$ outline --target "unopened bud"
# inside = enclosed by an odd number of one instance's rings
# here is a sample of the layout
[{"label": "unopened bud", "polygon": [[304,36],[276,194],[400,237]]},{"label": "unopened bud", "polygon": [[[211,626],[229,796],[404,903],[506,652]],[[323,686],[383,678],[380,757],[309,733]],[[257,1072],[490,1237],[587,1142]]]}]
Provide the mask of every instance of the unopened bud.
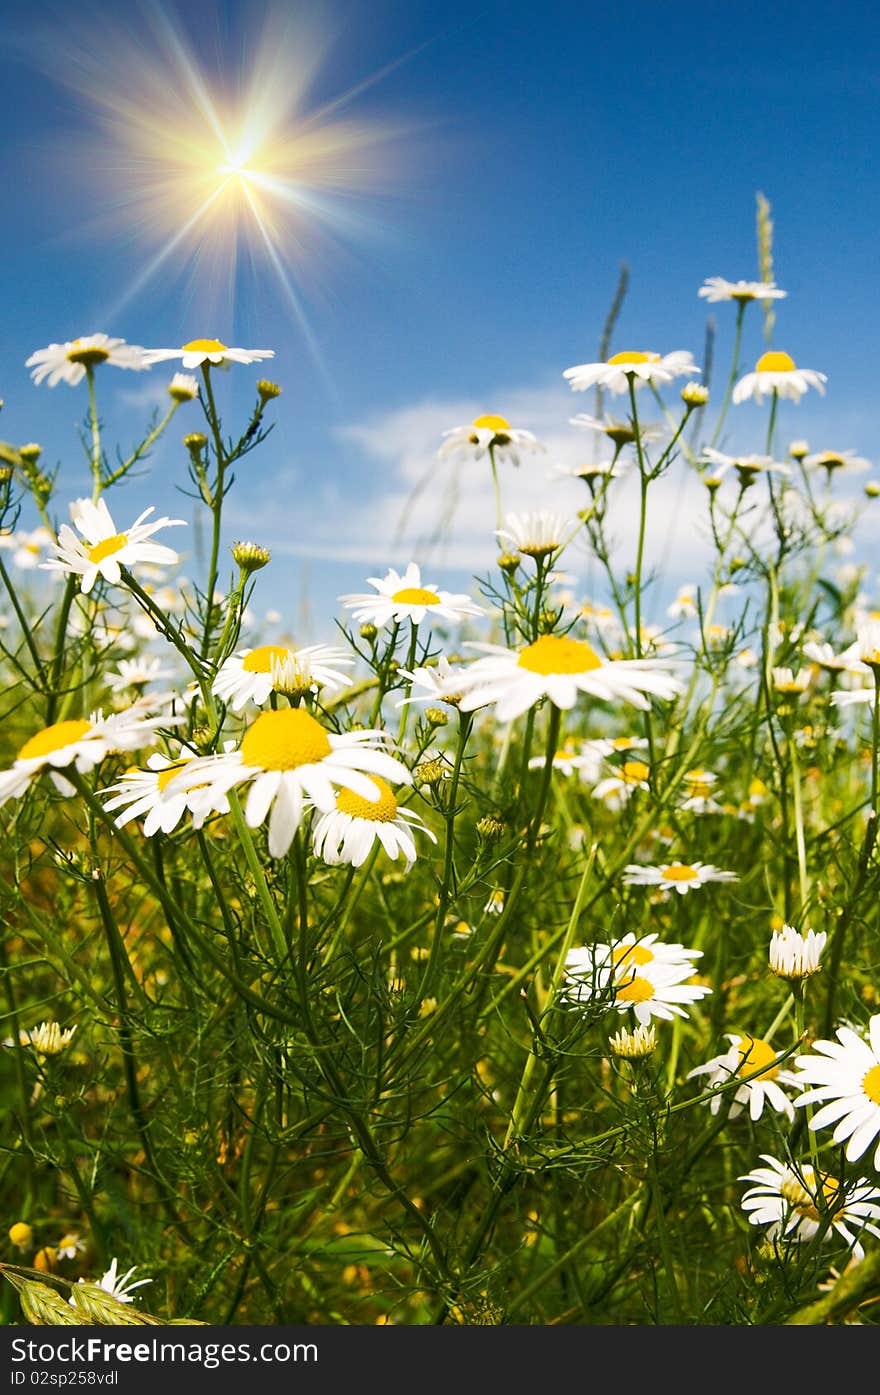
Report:
[{"label": "unopened bud", "polygon": [[498,556],[497,561],[499,568],[506,573],[512,574],[516,571],[520,564],[520,559],[517,554],[507,553],[503,553]]},{"label": "unopened bud", "polygon": [[874,481],[868,481],[864,486],[864,492],[867,498],[877,498],[880,494],[880,482]]},{"label": "unopened bud", "polygon": [[805,458],[809,452],[809,443],[805,440],[794,440],[789,447],[789,453],[792,458],[796,460],[801,460]]},{"label": "unopened bud", "polygon": [[245,575],[258,570],[269,564],[271,554],[267,549],[253,542],[236,541],[231,548],[233,559]]},{"label": "unopened bud", "polygon": [[29,1223],[19,1221],[15,1223],[9,1228],[8,1237],[11,1243],[18,1249],[25,1250],[31,1246],[33,1239],[33,1229]]},{"label": "unopened bud", "polygon": [[282,394],[282,388],[277,384],[265,379],[259,379],[256,385],[259,396],[264,404],[268,401],[276,398]]},{"label": "unopened bud", "polygon": [[448,721],[448,714],[441,709],[433,707],[427,707],[424,713],[425,718],[432,726],[439,727],[447,725]]},{"label": "unopened bud", "polygon": [[23,461],[29,464],[35,464],[42,453],[42,447],[39,443],[30,442],[19,447],[19,454]]},{"label": "unopened bud", "polygon": [[376,625],[372,623],[365,623],[360,626],[359,633],[361,638],[371,643],[377,637],[378,631]]},{"label": "unopened bud", "polygon": [[413,769],[413,776],[416,783],[432,786],[440,782],[448,773],[445,762],[439,758],[434,758],[422,762]]},{"label": "unopened bud", "polygon": [[681,390],[681,399],[689,408],[694,408],[706,405],[709,399],[709,390],[705,385],[694,383],[688,383]]},{"label": "unopened bud", "polygon": [[207,438],[203,433],[197,432],[192,432],[184,436],[183,443],[190,452],[195,455],[199,454],[207,445]]},{"label": "unopened bud", "polygon": [[479,836],[488,841],[494,841],[501,837],[505,830],[505,823],[494,815],[485,815],[479,819],[476,825],[476,830]]}]

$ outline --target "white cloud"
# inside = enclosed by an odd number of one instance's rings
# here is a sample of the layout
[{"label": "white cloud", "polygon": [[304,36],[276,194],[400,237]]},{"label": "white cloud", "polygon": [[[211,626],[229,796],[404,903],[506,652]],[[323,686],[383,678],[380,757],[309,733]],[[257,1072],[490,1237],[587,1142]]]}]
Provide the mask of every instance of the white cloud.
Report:
[{"label": "white cloud", "polygon": [[[499,461],[504,512],[543,508],[573,516],[590,501],[585,483],[559,475],[554,466],[573,466],[604,454],[591,433],[570,425],[568,419],[588,405],[563,387],[516,388],[491,401],[427,399],[339,429],[338,435],[363,464],[356,476],[362,490],[355,507],[349,493],[328,482],[317,499],[301,499],[299,538],[281,537],[267,542],[274,552],[385,568],[415,559],[442,577],[442,568],[479,572],[490,566],[496,554],[494,496],[489,463],[436,459],[443,432],[488,411],[499,411],[515,426],[529,428],[547,448],[541,455],[523,454],[519,468]],[[646,566],[672,570],[675,577],[703,569],[711,552],[705,530],[706,491],[680,456],[665,477],[651,487],[646,542]],[[612,485],[608,530],[619,545],[614,564],[622,574],[635,559],[638,513],[638,480],[634,467]],[[563,562],[570,571],[584,571],[591,564],[585,541],[576,540]],[[267,534],[273,534],[273,516],[264,517]]]}]

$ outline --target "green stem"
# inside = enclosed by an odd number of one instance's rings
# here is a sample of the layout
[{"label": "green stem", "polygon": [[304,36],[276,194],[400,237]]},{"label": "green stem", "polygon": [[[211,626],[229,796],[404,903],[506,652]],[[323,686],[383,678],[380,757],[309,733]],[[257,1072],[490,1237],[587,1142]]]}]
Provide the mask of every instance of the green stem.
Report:
[{"label": "green stem", "polygon": [[723,424],[731,401],[733,389],[739,374],[739,361],[744,315],[747,302],[742,300],[738,305],[731,369],[718,417],[709,446],[714,448],[719,440]]}]

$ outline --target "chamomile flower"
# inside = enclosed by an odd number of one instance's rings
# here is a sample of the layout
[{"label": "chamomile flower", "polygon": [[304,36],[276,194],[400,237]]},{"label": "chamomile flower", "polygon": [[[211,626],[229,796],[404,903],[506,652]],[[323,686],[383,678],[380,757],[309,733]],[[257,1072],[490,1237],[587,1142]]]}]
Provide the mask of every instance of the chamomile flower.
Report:
[{"label": "chamomile flower", "polygon": [[78,1255],[84,1252],[87,1247],[85,1242],[80,1235],[74,1232],[69,1232],[62,1236],[56,1247],[56,1253],[59,1259],[76,1259]]},{"label": "chamomile flower", "polygon": [[168,392],[172,399],[179,403],[193,400],[199,395],[199,384],[197,379],[193,376],[179,372],[174,374],[168,388]]},{"label": "chamomile flower", "polygon": [[604,461],[588,461],[574,466],[556,465],[553,470],[554,475],[565,478],[573,478],[582,480],[594,491],[599,484],[612,478],[620,477],[623,472],[620,465],[608,460]]},{"label": "chamomile flower", "polygon": [[754,371],[742,377],[734,386],[732,397],[733,403],[741,403],[749,399],[761,402],[765,396],[775,395],[797,401],[812,387],[823,395],[827,375],[811,369],[798,369],[793,359],[787,353],[779,351],[768,351],[762,355],[756,363]]},{"label": "chamomile flower", "polygon": [[645,711],[651,706],[646,693],[665,699],[675,698],[683,686],[654,660],[609,660],[602,657],[587,643],[567,636],[545,635],[522,648],[510,649],[493,645],[469,643],[467,647],[483,650],[486,655],[470,665],[467,673],[468,687],[459,704],[463,711],[494,703],[499,722],[511,721],[546,696],[560,709],[572,709],[581,694],[608,701],[624,700]]},{"label": "chamomile flower", "polygon": [[54,546],[55,539],[48,528],[40,526],[32,530],[20,530],[0,535],[0,548],[11,551],[13,564],[21,570],[29,570],[39,567],[46,550]]},{"label": "chamomile flower", "polygon": [[600,944],[595,947],[598,963],[611,963],[618,978],[623,979],[638,973],[650,966],[655,970],[664,971],[671,970],[682,971],[687,978],[694,973],[694,961],[704,956],[702,950],[689,948],[679,943],[661,941],[658,934],[637,935],[633,932],[629,932],[610,944]]},{"label": "chamomile flower", "polygon": [[809,469],[824,470],[829,477],[833,475],[862,473],[872,468],[872,463],[866,458],[859,456],[852,450],[840,451],[827,450],[806,455],[803,462],[805,467]]},{"label": "chamomile flower", "polygon": [[562,1000],[575,1007],[595,1003],[621,1012],[632,1011],[638,1024],[648,1026],[654,1017],[669,1021],[676,1016],[687,1017],[684,1004],[695,1003],[712,991],[708,986],[687,982],[694,974],[692,959],[700,957],[703,951],[686,949],[681,945],[659,945],[656,936],[646,936],[639,942],[633,934],[614,944],[600,944],[570,951],[566,958],[562,992]]},{"label": "chamomile flower", "polygon": [[653,1025],[643,1026],[639,1025],[631,1032],[623,1027],[609,1039],[609,1049],[615,1057],[627,1060],[641,1060],[651,1055],[656,1050],[657,1042],[656,1030]]},{"label": "chamomile flower", "polygon": [[173,670],[164,667],[161,659],[153,657],[119,661],[118,669],[106,673],[106,682],[114,693],[122,692],[129,688],[141,689],[150,683],[165,679],[173,676]]},{"label": "chamomile flower", "polygon": [[151,364],[180,358],[183,369],[191,370],[207,364],[227,370],[233,363],[247,365],[274,357],[274,350],[250,350],[228,347],[217,339],[194,339],[178,349],[145,350],[144,355],[146,363]]},{"label": "chamomile flower", "polygon": [[603,779],[592,791],[594,797],[606,801],[610,806],[618,808],[630,798],[636,790],[649,790],[649,767],[639,760],[629,760],[616,767],[616,773]]},{"label": "chamomile flower", "polygon": [[48,386],[53,387],[62,381],[71,386],[79,385],[88,368],[93,368],[105,362],[120,368],[140,371],[150,366],[145,350],[139,346],[127,344],[123,339],[109,337],[105,334],[99,333],[62,343],[51,343],[47,348],[34,351],[26,361],[25,366],[32,368],[31,376],[38,385],[48,378]]},{"label": "chamomile flower", "polygon": [[322,688],[335,690],[345,686],[350,678],[340,668],[352,666],[353,660],[343,649],[319,644],[297,649],[282,645],[268,645],[241,649],[227,658],[220,667],[212,683],[212,692],[234,712],[241,712],[250,702],[259,706],[265,703],[273,691],[296,691],[317,693]]},{"label": "chamomile flower", "polygon": [[[614,445],[618,451],[624,446],[634,443],[637,434],[631,420],[622,420],[607,414],[600,418],[595,417],[587,413],[580,413],[569,419],[569,424],[582,429],[587,429],[604,434]],[[643,443],[659,439],[664,433],[659,425],[640,422],[638,435]]]},{"label": "chamomile flower", "polygon": [[[689,1071],[688,1079],[707,1074],[710,1093],[710,1110],[716,1115],[725,1101],[729,1106],[729,1118],[735,1118],[747,1108],[752,1122],[759,1120],[766,1105],[794,1121],[793,1104],[781,1086],[794,1087],[797,1083],[795,1075],[776,1063],[777,1053],[769,1043],[750,1034],[725,1033],[726,1038],[731,1044],[728,1050]],[[727,1090],[720,1092],[717,1087],[730,1085],[731,1081],[746,1076],[734,1091]]]},{"label": "chamomile flower", "polygon": [[81,591],[88,595],[99,576],[114,584],[121,580],[121,567],[130,567],[139,563],[174,564],[179,560],[177,553],[167,546],[149,541],[156,531],[169,526],[182,526],[185,521],[162,517],[148,524],[143,522],[154,510],[153,506],[143,511],[125,533],[118,531],[103,497],[95,503],[88,499],[79,499],[71,507],[71,519],[81,538],[65,523],[60,528],[55,558],[41,564],[45,569],[62,571],[81,576]]},{"label": "chamomile flower", "polygon": [[678,807],[683,810],[701,815],[723,812],[723,807],[714,797],[713,792],[718,778],[713,772],[703,769],[693,769],[686,772],[683,777],[684,797]]},{"label": "chamomile flower", "polygon": [[76,1025],[63,1030],[56,1020],[48,1020],[40,1023],[36,1028],[19,1031],[19,1044],[32,1048],[39,1061],[61,1054],[69,1045],[76,1031]]},{"label": "chamomile flower", "polygon": [[417,626],[427,617],[455,621],[471,616],[484,615],[484,610],[463,593],[451,593],[438,589],[435,582],[426,586],[422,584],[420,567],[412,561],[402,575],[392,568],[383,578],[368,578],[376,593],[349,593],[338,597],[345,607],[352,610],[354,619],[382,626],[409,620]]},{"label": "chamomile flower", "polygon": [[876,675],[880,664],[880,618],[869,618],[860,624],[857,631],[857,650],[859,658],[862,664]]},{"label": "chamomile flower", "polygon": [[313,829],[313,846],[315,854],[331,865],[345,864],[361,867],[377,842],[393,861],[402,853],[408,870],[416,859],[415,829],[436,843],[436,837],[416,812],[402,807],[388,784],[380,778],[373,777],[379,797],[367,798],[345,788],[336,794],[335,808],[320,815]]},{"label": "chamomile flower", "polygon": [[869,670],[859,657],[859,647],[857,642],[838,654],[828,642],[808,641],[803,646],[804,658],[828,671],[856,675],[867,675]]},{"label": "chamomile flower", "polygon": [[23,795],[35,778],[47,769],[59,790],[67,795],[72,787],[59,773],[72,765],[80,774],[90,771],[111,751],[124,751],[136,749],[152,739],[158,727],[176,724],[183,718],[147,716],[143,710],[132,707],[104,718],[99,711],[87,719],[69,719],[54,723],[34,733],[22,746],[11,768],[0,773],[0,804]]},{"label": "chamomile flower", "polygon": [[195,757],[188,753],[173,759],[156,752],[147,757],[146,768],[136,768],[125,771],[118,781],[98,792],[103,799],[106,812],[122,811],[115,819],[116,827],[122,827],[130,821],[146,815],[143,825],[144,836],[151,837],[160,831],[170,835],[186,812],[191,812],[193,828],[199,829],[210,815],[229,812],[227,793],[218,789],[214,798],[205,798],[205,788],[197,786],[169,791],[168,784]]},{"label": "chamomile flower", "polygon": [[468,456],[477,462],[491,451],[496,459],[506,459],[518,467],[522,452],[543,452],[545,448],[530,431],[512,426],[504,417],[493,414],[486,414],[477,417],[472,423],[455,427],[443,432],[443,441],[438,452],[438,458],[460,455]]},{"label": "chamomile flower", "polygon": [[[583,782],[592,783],[599,763],[593,753],[569,744],[564,746],[555,752],[552,761],[552,769],[567,778],[577,773]],[[529,758],[528,770],[543,770],[546,764],[546,755],[539,755]]]},{"label": "chamomile flower", "polygon": [[401,699],[397,705],[402,706],[410,702],[425,702],[431,705],[441,702],[454,707],[458,707],[468,683],[469,667],[451,664],[445,656],[440,655],[435,666],[421,666],[411,670],[400,669],[398,676],[408,680],[412,688],[424,690],[420,692],[411,691],[408,697]]},{"label": "chamomile flower", "polygon": [[774,282],[759,282],[743,280],[732,282],[720,277],[708,277],[698,291],[698,296],[705,299],[710,303],[716,303],[733,300],[743,304],[756,300],[771,300],[784,298],[788,293],[777,287]]},{"label": "chamomile flower", "polygon": [[271,857],[284,857],[303,818],[307,800],[323,814],[336,810],[336,787],[340,786],[370,802],[382,794],[372,775],[391,783],[413,783],[409,769],[381,748],[387,739],[384,731],[373,729],[334,735],[303,708],[287,708],[262,712],[245,732],[239,750],[193,760],[167,784],[167,794],[204,785],[193,812],[199,813],[201,802],[210,803],[237,785],[250,785],[244,812],[247,824],[254,829],[268,820],[268,844]]},{"label": "chamomile flower", "polygon": [[851,1247],[854,1259],[861,1260],[864,1256],[864,1249],[854,1232],[866,1232],[880,1239],[880,1191],[863,1177],[852,1181],[840,1181],[829,1174],[817,1173],[811,1164],[805,1163],[798,1166],[782,1161],[769,1154],[761,1154],[768,1167],[759,1167],[738,1179],[755,1184],[744,1193],[741,1204],[751,1224],[768,1226],[767,1239],[799,1242],[812,1240],[823,1226],[825,1240],[832,1239],[835,1231]]},{"label": "chamomile flower", "polygon": [[505,518],[505,526],[496,531],[498,539],[521,553],[535,559],[544,558],[564,547],[580,526],[579,521],[569,519],[548,510],[541,509],[523,513],[508,513]]},{"label": "chamomile flower", "polygon": [[647,384],[660,388],[680,375],[700,373],[700,369],[694,365],[692,353],[685,351],[676,351],[663,356],[653,352],[637,351],[622,351],[603,362],[585,363],[566,369],[563,374],[574,391],[582,391],[595,386],[601,386],[616,394],[628,393],[630,381],[638,388]]},{"label": "chamomile flower", "polygon": [[739,880],[737,875],[730,871],[721,870],[709,864],[698,862],[690,864],[675,861],[661,866],[645,866],[633,863],[626,866],[623,880],[626,885],[656,886],[668,891],[673,890],[683,895],[712,881],[731,882]]},{"label": "chamomile flower", "polygon": [[663,970],[647,966],[642,970],[617,981],[613,1006],[620,1012],[631,1011],[639,1024],[648,1025],[653,1018],[670,1021],[675,1017],[687,1018],[685,1007],[700,1000],[712,991],[708,985],[685,982],[685,973],[672,969]]},{"label": "chamomile flower", "polygon": [[731,469],[735,472],[741,487],[745,489],[755,482],[759,476],[770,474],[789,476],[792,471],[787,464],[775,461],[771,456],[755,454],[730,455],[711,447],[704,447],[702,460],[709,468],[704,475],[704,479],[721,480]]},{"label": "chamomile flower", "polygon": [[132,1303],[132,1291],[153,1281],[149,1279],[144,1279],[132,1281],[132,1277],[136,1271],[136,1266],[132,1266],[125,1274],[118,1274],[118,1260],[114,1257],[109,1268],[97,1282],[97,1286],[119,1302],[125,1304]]},{"label": "chamomile flower", "polygon": [[674,599],[667,608],[667,614],[671,619],[695,618],[698,613],[696,602],[697,587],[691,584],[680,587]]},{"label": "chamomile flower", "polygon": [[[855,1162],[865,1154],[880,1134],[880,1013],[870,1019],[867,1037],[863,1037],[847,1024],[836,1029],[837,1041],[815,1040],[809,1054],[797,1057],[798,1085],[809,1086],[795,1101],[795,1107],[819,1103],[822,1107],[809,1119],[809,1127],[815,1131],[834,1125],[832,1140],[837,1145],[846,1144],[845,1155],[848,1162]],[[880,1142],[874,1152],[874,1168],[880,1171]]]},{"label": "chamomile flower", "polygon": [[811,929],[804,935],[788,924],[783,924],[781,930],[773,930],[769,951],[769,968],[779,977],[792,981],[799,981],[820,971],[820,958],[827,940],[826,932],[815,932]]}]

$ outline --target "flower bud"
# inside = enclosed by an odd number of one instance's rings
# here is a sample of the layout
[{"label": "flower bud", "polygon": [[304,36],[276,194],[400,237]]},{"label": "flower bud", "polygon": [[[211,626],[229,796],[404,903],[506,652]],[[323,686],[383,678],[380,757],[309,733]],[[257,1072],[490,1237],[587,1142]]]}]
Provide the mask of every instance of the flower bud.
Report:
[{"label": "flower bud", "polygon": [[256,385],[257,390],[263,404],[270,400],[274,399],[281,395],[282,391],[281,387],[275,383],[265,379],[259,379]]},{"label": "flower bud", "polygon": [[183,443],[188,450],[194,455],[198,455],[207,445],[207,438],[202,432],[192,432],[184,436]]},{"label": "flower bud", "polygon": [[688,383],[681,390],[681,400],[690,408],[705,406],[709,399],[709,390],[704,384]]},{"label": "flower bud", "polygon": [[31,1247],[33,1240],[33,1229],[30,1224],[20,1221],[15,1223],[9,1228],[8,1237],[11,1243],[17,1248],[21,1250],[25,1250]]},{"label": "flower bud", "polygon": [[19,454],[22,460],[28,464],[35,464],[42,453],[42,447],[39,443],[30,442],[19,447]]},{"label": "flower bud", "polygon": [[424,717],[434,727],[446,726],[448,722],[448,714],[441,709],[433,707],[425,708]]},{"label": "flower bud", "polygon": [[238,541],[233,544],[231,551],[234,560],[244,574],[249,574],[262,568],[270,562],[271,554],[267,549],[253,542],[246,542]]},{"label": "flower bud", "polygon": [[517,554],[507,553],[503,553],[498,556],[497,561],[499,568],[503,571],[512,575],[518,568],[520,564],[520,559]]},{"label": "flower bud", "polygon": [[197,379],[193,376],[181,373],[176,373],[168,387],[168,393],[173,400],[179,403],[190,401],[198,396],[199,386]]},{"label": "flower bud", "polygon": [[378,632],[376,625],[372,623],[365,623],[360,626],[359,635],[369,643],[376,639]]}]

